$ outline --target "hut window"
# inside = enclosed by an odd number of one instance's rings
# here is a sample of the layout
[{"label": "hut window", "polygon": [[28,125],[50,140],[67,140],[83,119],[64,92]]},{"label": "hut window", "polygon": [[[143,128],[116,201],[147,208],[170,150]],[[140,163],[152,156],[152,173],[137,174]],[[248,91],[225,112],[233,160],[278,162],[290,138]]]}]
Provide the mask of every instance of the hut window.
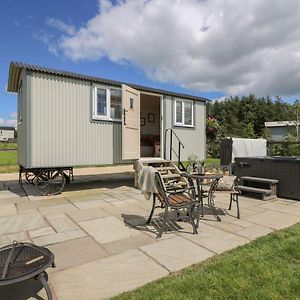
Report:
[{"label": "hut window", "polygon": [[18,123],[21,124],[22,120],[23,107],[24,105],[22,99],[23,101],[22,96],[22,82],[20,82],[20,86],[19,88],[17,102],[18,100],[17,107],[17,115]]},{"label": "hut window", "polygon": [[102,120],[115,120],[120,121],[122,114],[122,103],[121,90],[117,89],[100,87],[94,87],[93,98],[93,119]]},{"label": "hut window", "polygon": [[193,127],[193,121],[194,123],[193,116],[193,101],[187,100],[176,99],[174,102],[174,125],[177,126]]},{"label": "hut window", "polygon": [[107,114],[107,91],[104,89],[97,88],[97,115],[104,116],[108,115]]}]

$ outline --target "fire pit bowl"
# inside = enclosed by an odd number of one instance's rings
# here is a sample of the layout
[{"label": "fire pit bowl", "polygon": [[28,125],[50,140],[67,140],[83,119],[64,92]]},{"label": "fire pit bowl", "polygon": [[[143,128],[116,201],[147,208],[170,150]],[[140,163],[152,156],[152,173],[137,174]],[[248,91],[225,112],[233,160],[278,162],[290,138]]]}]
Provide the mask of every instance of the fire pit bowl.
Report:
[{"label": "fire pit bowl", "polygon": [[48,276],[45,270],[49,267],[55,267],[54,259],[54,255],[49,249],[35,245],[30,243],[20,242],[15,241],[11,244],[0,248],[0,286],[4,286],[20,282],[32,278],[39,280],[45,289],[49,300],[52,300],[52,296],[51,291],[47,282]]}]

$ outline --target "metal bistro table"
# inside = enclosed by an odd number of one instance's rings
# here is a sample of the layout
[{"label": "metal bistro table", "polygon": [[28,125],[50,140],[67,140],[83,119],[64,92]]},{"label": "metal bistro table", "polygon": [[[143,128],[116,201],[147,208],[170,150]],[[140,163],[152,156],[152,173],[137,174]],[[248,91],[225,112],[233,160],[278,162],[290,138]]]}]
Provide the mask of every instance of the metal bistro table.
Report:
[{"label": "metal bistro table", "polygon": [[[197,182],[196,183],[197,192],[197,197],[201,200],[202,216],[203,218],[203,199],[206,198],[208,199],[208,206],[213,215],[216,219],[217,221],[221,221],[221,219],[218,215],[215,209],[214,200],[214,193],[216,190],[219,181],[223,176],[223,175],[201,174],[194,174],[182,173],[182,176],[186,177],[189,180],[190,184],[194,185],[193,181]],[[211,181],[210,187],[209,191],[205,191],[203,190],[204,180]]]}]

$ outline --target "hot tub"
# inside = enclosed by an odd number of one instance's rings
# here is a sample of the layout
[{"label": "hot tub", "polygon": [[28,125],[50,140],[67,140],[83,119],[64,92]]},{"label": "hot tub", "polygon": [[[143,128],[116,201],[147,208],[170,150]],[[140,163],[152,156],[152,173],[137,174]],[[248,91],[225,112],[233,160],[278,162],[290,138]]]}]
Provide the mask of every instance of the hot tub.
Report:
[{"label": "hot tub", "polygon": [[296,200],[300,200],[300,157],[278,157],[241,157],[235,158],[234,173],[237,177],[246,176],[250,176],[266,178],[279,180],[277,191],[277,196]]}]

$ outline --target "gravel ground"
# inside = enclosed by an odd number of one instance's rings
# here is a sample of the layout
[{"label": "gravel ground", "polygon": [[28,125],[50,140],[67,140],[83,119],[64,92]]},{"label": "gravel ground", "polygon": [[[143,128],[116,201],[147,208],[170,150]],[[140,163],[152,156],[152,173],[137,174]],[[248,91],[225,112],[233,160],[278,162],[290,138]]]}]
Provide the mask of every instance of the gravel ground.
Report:
[{"label": "gravel ground", "polygon": [[[110,166],[102,167],[94,167],[78,168],[74,168],[74,176],[89,175],[103,174],[118,173],[129,172],[133,172],[133,166],[134,165],[131,164],[127,165]],[[2,173],[4,174],[0,174],[0,182],[10,181],[17,180],[18,180],[19,173]]]}]

